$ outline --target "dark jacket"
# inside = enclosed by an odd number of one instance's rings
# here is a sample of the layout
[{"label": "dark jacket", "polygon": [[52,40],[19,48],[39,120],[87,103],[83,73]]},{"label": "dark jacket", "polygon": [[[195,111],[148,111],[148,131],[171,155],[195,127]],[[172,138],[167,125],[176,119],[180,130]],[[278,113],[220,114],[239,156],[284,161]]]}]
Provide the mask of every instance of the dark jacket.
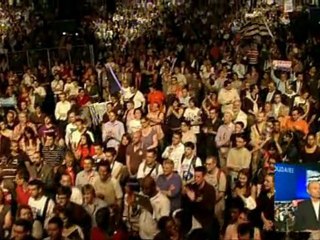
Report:
[{"label": "dark jacket", "polygon": [[[306,200],[299,203],[297,209],[295,213],[295,220],[294,229],[295,231],[314,230],[320,230],[320,219],[316,219],[316,214],[313,207],[311,200],[309,199],[310,200]],[[320,212],[320,207],[319,209],[319,214]]]}]

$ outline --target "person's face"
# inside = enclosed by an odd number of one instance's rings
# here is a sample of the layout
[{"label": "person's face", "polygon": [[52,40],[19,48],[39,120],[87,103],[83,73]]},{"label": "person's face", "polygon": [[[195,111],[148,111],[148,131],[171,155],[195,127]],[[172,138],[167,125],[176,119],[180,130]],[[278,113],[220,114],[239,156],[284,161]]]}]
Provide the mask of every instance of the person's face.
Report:
[{"label": "person's face", "polygon": [[27,109],[27,104],[25,102],[21,102],[21,109],[23,110]]},{"label": "person's face", "polygon": [[273,92],[275,89],[275,87],[273,83],[269,83],[268,86],[269,92]]},{"label": "person's face", "polygon": [[204,179],[204,174],[201,172],[195,172],[195,177],[194,175],[195,182],[197,185],[201,185],[205,180]]},{"label": "person's face", "polygon": [[195,107],[195,105],[194,101],[190,100],[192,101],[189,101],[189,105],[191,108]]},{"label": "person's face", "polygon": [[142,115],[141,111],[137,110],[137,112],[136,110],[134,116],[135,118],[136,119],[141,119]]},{"label": "person's face", "polygon": [[274,126],[274,132],[276,132],[276,133],[280,132],[280,122],[274,122],[273,128]]},{"label": "person's face", "polygon": [[101,155],[103,152],[102,147],[100,145],[96,145],[95,147],[94,145],[94,151],[96,155]]},{"label": "person's face", "polygon": [[173,171],[173,165],[169,164],[163,164],[163,173],[165,176],[169,176]]},{"label": "person's face", "polygon": [[73,157],[67,155],[65,158],[65,162],[67,167],[72,167],[73,165],[74,160]]},{"label": "person's face", "polygon": [[125,146],[127,146],[129,143],[129,141],[127,137],[123,137],[121,143]]},{"label": "person's face", "polygon": [[76,118],[75,119],[75,114],[74,113],[70,113],[69,116],[69,121],[72,123],[74,123]]},{"label": "person's face", "polygon": [[151,165],[155,163],[156,159],[155,154],[151,152],[147,152],[146,155],[146,163],[147,165]]},{"label": "person's face", "polygon": [[265,104],[264,109],[266,112],[270,112],[271,110],[271,106],[268,102],[268,104]]},{"label": "person's face", "polygon": [[264,182],[264,188],[267,190],[272,190],[274,187],[274,182],[272,176],[266,176]]},{"label": "person's face", "polygon": [[300,73],[297,77],[298,82],[299,81],[303,81],[303,75],[301,74]]},{"label": "person's face", "polygon": [[207,159],[206,162],[206,167],[208,172],[209,172],[213,171],[216,167],[217,165],[216,161],[214,161],[211,159]]},{"label": "person's face", "polygon": [[59,97],[60,101],[65,101],[66,100],[66,96],[64,94],[60,94]]},{"label": "person's face", "polygon": [[238,224],[239,224],[247,223],[248,221],[248,219],[246,215],[247,214],[241,213],[238,218]]},{"label": "person's face", "polygon": [[310,197],[319,199],[320,197],[320,183],[318,182],[313,182],[309,184],[308,188],[308,192],[310,196]]},{"label": "person's face", "polygon": [[182,122],[181,125],[181,131],[183,132],[187,132],[189,129],[188,125],[184,122]]},{"label": "person's face", "polygon": [[5,130],[6,129],[6,125],[5,122],[1,121],[3,122],[0,122],[0,130]]},{"label": "person's face", "polygon": [[239,124],[235,124],[235,133],[241,133],[242,131],[242,126]]},{"label": "person's face", "polygon": [[38,186],[29,185],[28,188],[28,190],[31,196],[32,197],[36,199],[41,194],[41,190],[36,187]]},{"label": "person's face", "polygon": [[9,122],[13,122],[14,118],[14,115],[12,113],[8,113],[7,116],[7,121]]},{"label": "person's face", "polygon": [[113,122],[116,120],[116,116],[114,112],[113,114],[112,111],[109,115],[109,119],[112,123]]},{"label": "person's face", "polygon": [[62,175],[60,182],[61,185],[66,187],[70,187],[71,185],[71,179],[69,175]]},{"label": "person's face", "polygon": [[234,208],[232,208],[230,212],[231,218],[233,223],[234,222],[239,218],[240,211],[238,210],[240,209]]},{"label": "person's face", "polygon": [[87,144],[87,141],[86,136],[81,136],[80,140],[80,144],[83,145]]},{"label": "person's face", "polygon": [[27,122],[27,118],[25,114],[19,114],[19,119],[20,123],[26,123]]},{"label": "person's face", "polygon": [[140,133],[136,133],[138,132],[134,133],[132,138],[132,142],[135,144],[139,143],[141,139],[141,137]]},{"label": "person's face", "polygon": [[193,153],[193,149],[189,147],[186,147],[185,150],[185,155],[187,156],[191,156]]},{"label": "person's face", "polygon": [[63,207],[66,206],[69,201],[68,197],[65,195],[57,195],[56,198],[56,202],[58,205]]},{"label": "person's face", "polygon": [[55,240],[56,239],[61,239],[62,234],[62,230],[60,229],[59,229],[58,225],[53,223],[49,223],[48,226],[48,234],[50,238],[51,239]]},{"label": "person's face", "polygon": [[241,148],[245,146],[246,143],[243,138],[238,137],[237,139],[236,137],[236,146],[237,148]]},{"label": "person's face", "polygon": [[33,154],[32,158],[33,162],[36,166],[40,166],[42,162],[43,159],[41,157],[39,153],[34,153],[36,154]]},{"label": "person's face", "polygon": [[172,138],[172,144],[174,145],[178,145],[181,141],[180,135],[179,137],[178,135],[174,134]]},{"label": "person's face", "polygon": [[239,175],[238,179],[241,186],[245,186],[248,180],[247,176],[243,174],[239,174]]},{"label": "person's face", "polygon": [[183,97],[187,97],[188,93],[187,89],[183,89],[182,91],[182,95]]},{"label": "person's face", "polygon": [[25,231],[24,227],[16,225],[13,225],[13,234],[14,240],[23,240],[27,238],[25,237],[27,237],[29,233]]},{"label": "person's face", "polygon": [[277,95],[275,95],[274,99],[275,103],[280,103],[281,101],[281,97],[278,93]]},{"label": "person's face", "polygon": [[10,151],[17,152],[19,148],[18,143],[14,142],[12,142],[11,145],[10,149],[12,150]]},{"label": "person's face", "polygon": [[236,101],[235,103],[234,101],[233,107],[234,112],[235,111],[239,111],[241,106],[240,102]]},{"label": "person's face", "polygon": [[46,139],[46,146],[49,146],[50,147],[54,145],[54,138],[50,136],[47,136]]},{"label": "person's face", "polygon": [[79,132],[80,130],[80,133],[83,129],[83,125],[81,121],[77,121],[76,124],[76,126]]},{"label": "person's face", "polygon": [[256,121],[259,123],[263,122],[265,117],[263,113],[259,113],[256,118]]},{"label": "person's face", "polygon": [[293,121],[297,121],[298,120],[300,116],[298,112],[298,110],[297,112],[296,110],[292,112],[292,119]]},{"label": "person's face", "polygon": [[224,122],[225,124],[229,124],[232,120],[232,117],[230,113],[225,113],[224,116]]},{"label": "person's face", "polygon": [[84,198],[84,202],[88,204],[92,203],[94,199],[94,196],[92,192],[90,191],[86,191],[83,196]]},{"label": "person's face", "polygon": [[315,146],[315,137],[313,135],[309,135],[307,139],[307,144],[310,146]]},{"label": "person's face", "polygon": [[22,219],[29,220],[27,221],[32,221],[33,219],[33,215],[31,210],[27,208],[22,208],[24,209],[21,209],[19,218],[20,217]]},{"label": "person's face", "polygon": [[106,167],[102,166],[100,166],[98,171],[100,178],[102,181],[106,181],[108,179],[109,175],[109,173]]},{"label": "person's face", "polygon": [[308,99],[309,97],[309,93],[307,92],[301,95],[303,96],[300,96],[304,99]]},{"label": "person's face", "polygon": [[114,158],[114,157],[110,152],[106,152],[105,155],[107,161],[111,163],[113,162]]}]

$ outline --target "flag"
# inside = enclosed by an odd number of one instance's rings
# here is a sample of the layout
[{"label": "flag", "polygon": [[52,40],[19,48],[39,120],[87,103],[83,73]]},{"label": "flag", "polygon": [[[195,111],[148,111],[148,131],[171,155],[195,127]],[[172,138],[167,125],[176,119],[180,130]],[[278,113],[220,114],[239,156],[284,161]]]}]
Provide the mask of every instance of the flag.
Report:
[{"label": "flag", "polygon": [[245,39],[252,38],[257,36],[266,37],[270,36],[269,30],[268,29],[266,25],[262,22],[255,22],[251,21],[249,22],[243,26],[240,32],[241,35],[243,39]]},{"label": "flag", "polygon": [[112,68],[110,64],[106,64],[107,70],[107,77],[109,84],[109,89],[111,94],[117,93],[117,92],[121,91],[122,87],[122,86],[115,73]]}]

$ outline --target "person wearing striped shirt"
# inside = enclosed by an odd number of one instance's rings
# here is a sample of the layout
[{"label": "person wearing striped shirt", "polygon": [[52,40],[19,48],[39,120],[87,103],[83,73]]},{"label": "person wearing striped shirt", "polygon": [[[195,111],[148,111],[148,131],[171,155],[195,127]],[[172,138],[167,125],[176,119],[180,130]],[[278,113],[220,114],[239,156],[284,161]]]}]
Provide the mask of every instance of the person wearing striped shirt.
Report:
[{"label": "person wearing striped shirt", "polygon": [[45,145],[42,150],[43,157],[46,164],[47,164],[51,167],[55,167],[59,166],[62,162],[64,158],[64,150],[62,147],[55,144],[55,136],[53,135],[46,135],[45,138]]}]

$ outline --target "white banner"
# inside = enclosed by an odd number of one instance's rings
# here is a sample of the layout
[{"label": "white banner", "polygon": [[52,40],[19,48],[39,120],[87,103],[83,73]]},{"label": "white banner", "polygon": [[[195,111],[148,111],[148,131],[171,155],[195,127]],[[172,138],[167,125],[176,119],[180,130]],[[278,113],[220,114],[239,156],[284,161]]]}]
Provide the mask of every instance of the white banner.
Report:
[{"label": "white banner", "polygon": [[284,0],[284,12],[286,13],[295,11],[294,10],[293,0]]},{"label": "white banner", "polygon": [[279,70],[287,71],[291,71],[292,66],[292,62],[290,61],[277,60],[273,60],[272,64],[274,68],[274,69]]}]

